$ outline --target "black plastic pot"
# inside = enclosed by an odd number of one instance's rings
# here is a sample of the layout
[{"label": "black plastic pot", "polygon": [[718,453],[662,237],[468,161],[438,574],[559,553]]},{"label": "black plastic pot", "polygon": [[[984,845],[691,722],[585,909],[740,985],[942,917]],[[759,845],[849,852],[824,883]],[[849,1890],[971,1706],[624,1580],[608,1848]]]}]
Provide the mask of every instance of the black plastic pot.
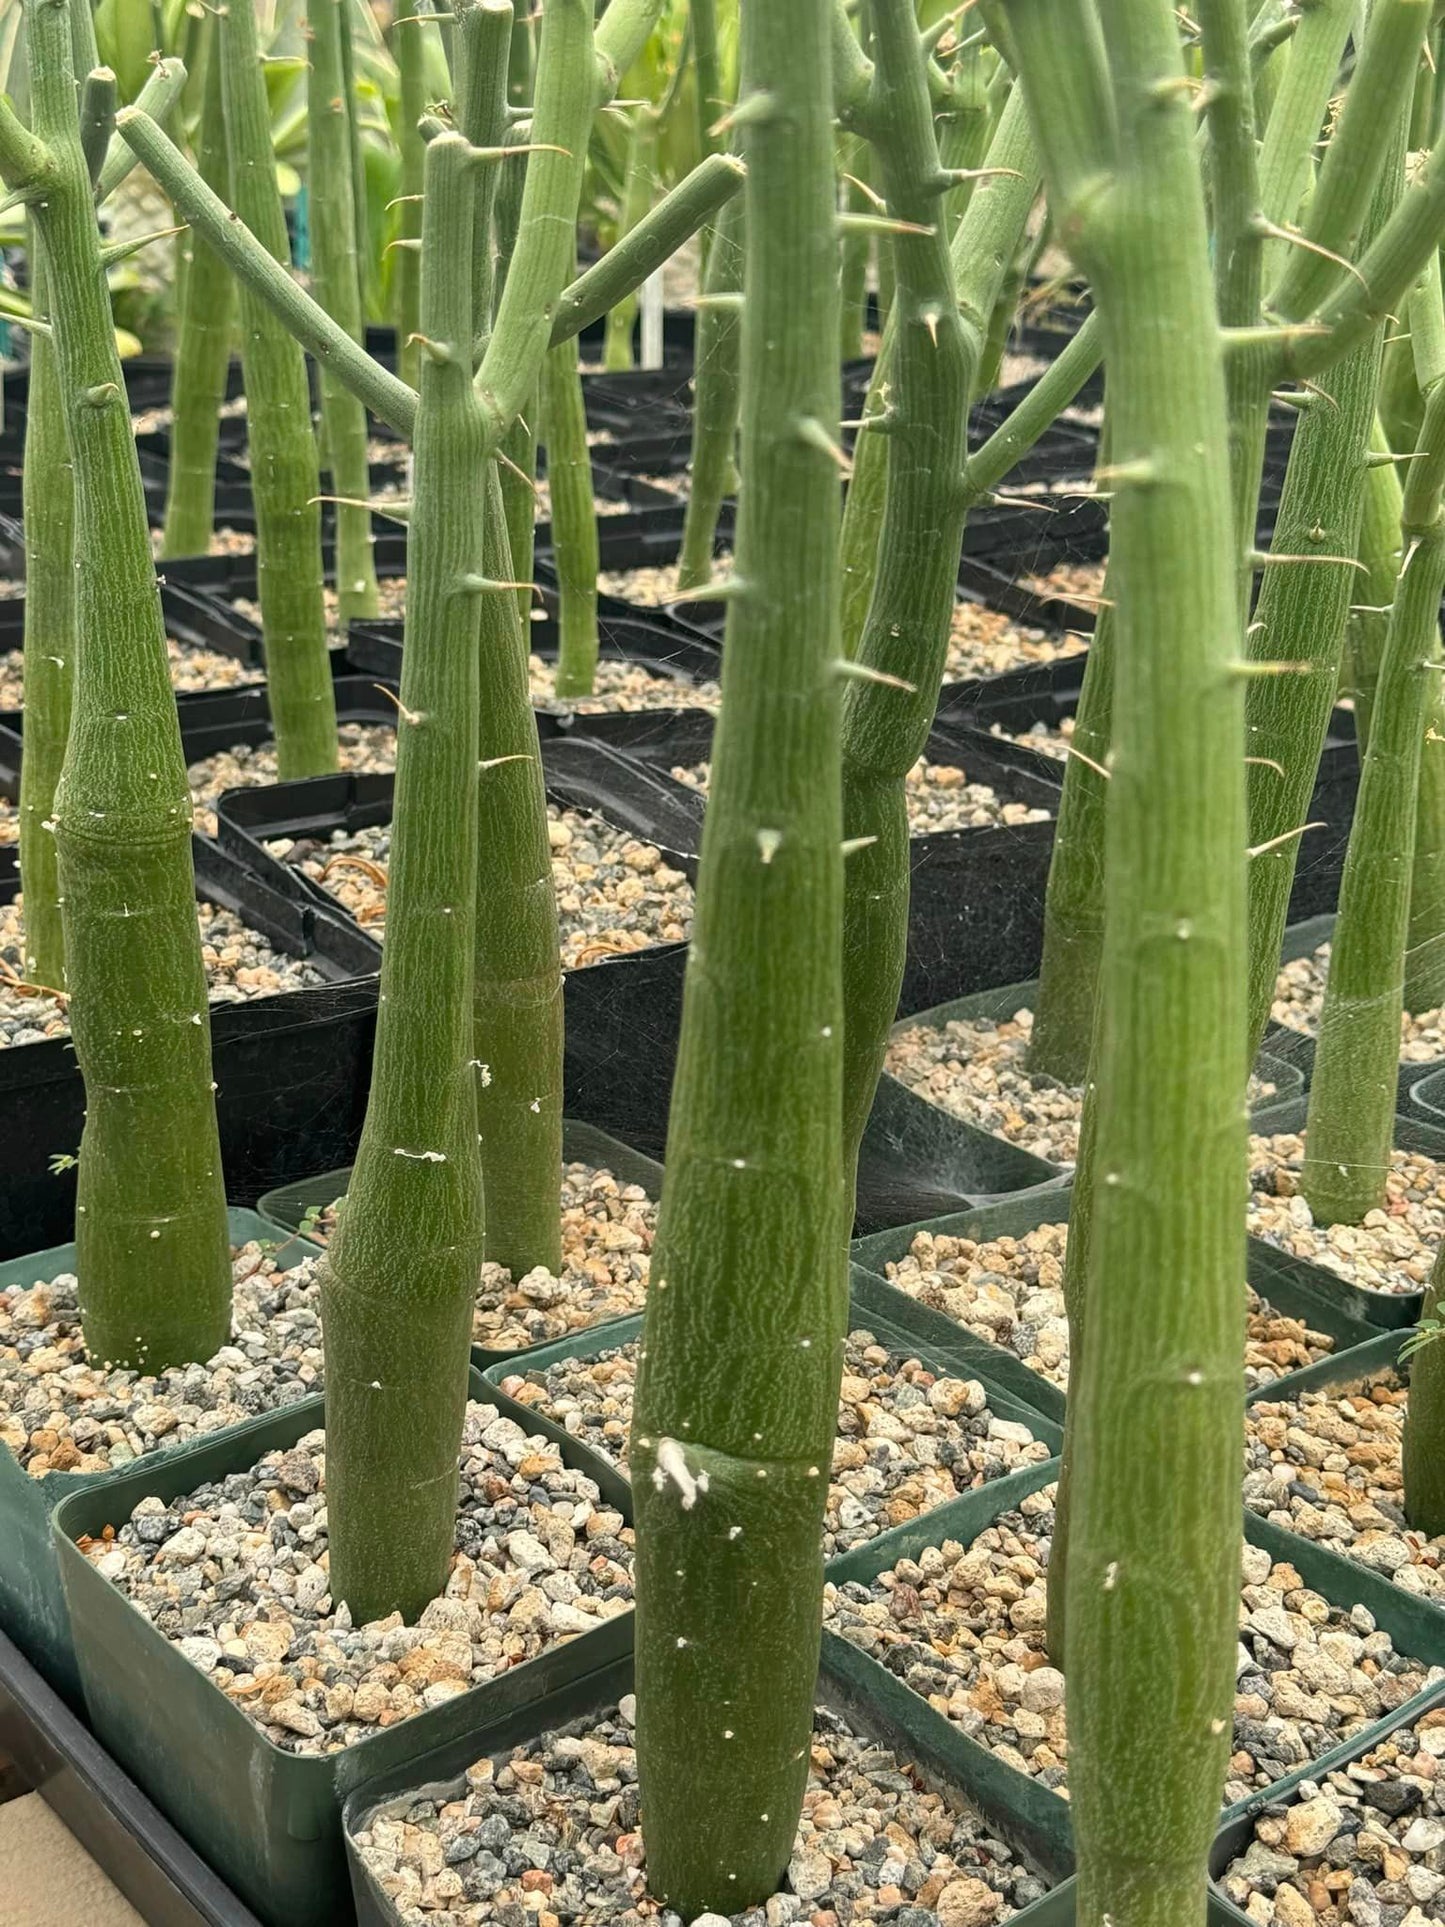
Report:
[{"label": "black plastic pot", "polygon": [[[275,891],[215,845],[193,838],[198,894],[233,911],[285,953],[310,959],[328,980],[324,985],[211,1008],[211,1031],[222,1154],[230,1198],[243,1205],[299,1172],[345,1161],[353,1154],[362,1121],[369,1074],[379,949],[350,923]],[[56,1175],[50,1161],[58,1154],[73,1154],[80,1143],[85,1095],[69,1037],[0,1050],[0,1089],[8,1122],[0,1157],[0,1255],[23,1253],[65,1240],[73,1233],[74,1173]],[[0,893],[14,890],[13,851],[0,852]]]},{"label": "black plastic pot", "polygon": [[[153,1494],[169,1500],[254,1463],[269,1450],[287,1447],[322,1423],[322,1400],[311,1399],[256,1423],[242,1440],[239,1435],[191,1446],[62,1503],[53,1522],[86,1704],[95,1734],[268,1927],[331,1927],[347,1918],[347,1886],[340,1828],[340,1804],[361,1781],[398,1767],[619,1657],[630,1644],[630,1615],[606,1623],[480,1686],[327,1757],[297,1757],[275,1748],[252,1721],[95,1571],[74,1541],[126,1518],[141,1497]],[[472,1373],[471,1397],[489,1397],[478,1374]],[[589,1470],[581,1454],[567,1450],[568,1463]]]},{"label": "black plastic pot", "polygon": [[[853,1263],[875,1273],[886,1295],[887,1314],[893,1324],[915,1331],[922,1341],[965,1358],[1017,1398],[1062,1423],[1066,1402],[1063,1390],[1028,1367],[1010,1351],[974,1335],[940,1310],[924,1305],[886,1280],[886,1266],[904,1259],[920,1231],[983,1242],[1000,1238],[1019,1238],[1042,1225],[1067,1222],[1070,1213],[1071,1191],[1056,1188],[1000,1200],[975,1210],[880,1232],[856,1240],[852,1248]],[[1280,1313],[1305,1320],[1311,1329],[1328,1333],[1336,1342],[1335,1359],[1377,1339],[1380,1330],[1339,1301],[1316,1268],[1308,1277],[1277,1264],[1282,1254],[1259,1239],[1247,1240],[1246,1279]],[[1253,1396],[1287,1396],[1306,1379],[1305,1369],[1282,1377]]]},{"label": "black plastic pot", "polygon": [[106,1753],[77,1716],[24,1659],[17,1648],[0,1633],[0,1756],[8,1756],[97,1864],[150,1927],[261,1927],[254,1917]]},{"label": "black plastic pot", "polygon": [[[58,1566],[50,1534],[50,1514],[61,1500],[75,1493],[92,1491],[129,1474],[134,1466],[103,1472],[53,1472],[33,1478],[7,1449],[0,1448],[0,1629],[61,1696],[78,1705],[80,1686]],[[28,1286],[75,1269],[75,1244],[67,1243],[0,1263],[0,1289]],[[256,1212],[235,1208],[228,1213],[232,1243],[275,1239],[274,1228]],[[287,1270],[316,1248],[298,1239],[277,1251],[277,1264]],[[156,1453],[145,1457],[146,1466],[167,1454]],[[250,1425],[231,1428],[232,1433],[249,1434]]]},{"label": "black plastic pot", "polygon": [[[651,616],[606,614],[598,620],[601,659],[633,662],[654,676],[676,679],[680,684],[717,683],[721,673],[721,653],[714,645]],[[399,682],[402,656],[402,623],[376,622],[352,627],[347,651],[353,667]],[[608,740],[606,731],[596,726],[615,711],[595,715],[566,702],[553,701],[537,708],[539,731],[545,735],[573,732]],[[559,644],[555,604],[544,603],[534,611],[527,640],[530,652],[555,663]]]},{"label": "black plastic pot", "polygon": [[[1380,1292],[1352,1284],[1328,1268],[1302,1260],[1282,1251],[1275,1252],[1281,1274],[1324,1284],[1355,1316],[1376,1327],[1391,1331],[1417,1323],[1420,1313],[1424,1289],[1401,1294]],[[1396,1116],[1394,1138],[1395,1148],[1421,1153],[1445,1164],[1445,1129],[1409,1117]],[[1302,1097],[1258,1109],[1251,1120],[1251,1131],[1261,1135],[1293,1134],[1304,1131],[1308,1101]]]},{"label": "black plastic pot", "polygon": [[1409,1093],[1409,1107],[1403,1114],[1445,1128],[1445,1069],[1435,1069],[1412,1084]]}]

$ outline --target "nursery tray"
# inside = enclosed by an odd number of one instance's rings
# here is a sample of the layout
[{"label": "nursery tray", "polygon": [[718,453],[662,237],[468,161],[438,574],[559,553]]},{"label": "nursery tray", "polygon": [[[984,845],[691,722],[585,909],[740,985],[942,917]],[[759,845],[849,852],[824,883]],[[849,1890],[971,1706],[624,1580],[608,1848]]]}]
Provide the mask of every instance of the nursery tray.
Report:
[{"label": "nursery tray", "polygon": [[[977,1209],[876,1233],[856,1240],[851,1248],[854,1265],[875,1273],[886,1297],[881,1300],[892,1323],[907,1327],[936,1349],[946,1347],[972,1360],[1015,1397],[1061,1423],[1066,1402],[1063,1390],[1031,1369],[1006,1348],[978,1337],[941,1310],[925,1305],[887,1280],[887,1265],[903,1260],[920,1231],[981,1242],[1007,1237],[1020,1238],[1041,1225],[1067,1222],[1070,1212],[1071,1190],[1056,1188],[997,1201]],[[1308,1276],[1274,1263],[1282,1254],[1259,1239],[1247,1239],[1245,1279],[1279,1311],[1331,1336],[1337,1345],[1327,1364],[1379,1339],[1379,1330],[1327,1289],[1315,1267]],[[1303,1385],[1314,1366],[1280,1377],[1251,1397],[1273,1397]]]},{"label": "nursery tray", "polygon": [[1430,1071],[1411,1085],[1409,1093],[1409,1106],[1405,1114],[1445,1129],[1445,1068],[1438,1068]]},{"label": "nursery tray", "polygon": [[[1355,1285],[1326,1267],[1296,1257],[1270,1245],[1278,1276],[1294,1275],[1303,1281],[1319,1282],[1357,1317],[1376,1327],[1391,1330],[1415,1324],[1420,1316],[1424,1289],[1406,1293],[1384,1293]],[[1418,1152],[1445,1163],[1445,1129],[1404,1115],[1395,1117],[1394,1147]],[[1266,1106],[1255,1112],[1250,1123],[1251,1131],[1260,1135],[1291,1134],[1304,1131],[1308,1101],[1302,1097]]]},{"label": "nursery tray", "polygon": [[[51,1472],[38,1479],[30,1476],[7,1449],[0,1447],[0,1629],[70,1704],[80,1704],[80,1687],[59,1570],[49,1528],[51,1512],[64,1497],[104,1486],[136,1469],[137,1463],[103,1472]],[[0,1289],[24,1287],[75,1269],[76,1248],[73,1242],[0,1262]],[[274,1228],[256,1212],[233,1207],[228,1212],[230,1239],[235,1246],[257,1239],[275,1242]],[[276,1252],[276,1262],[287,1270],[318,1248],[294,1238]],[[259,1420],[229,1428],[226,1437],[248,1437]],[[145,1456],[148,1465],[163,1455],[165,1449]]]},{"label": "nursery tray", "polygon": [[[97,1737],[268,1927],[332,1927],[348,1918],[348,1892],[340,1824],[341,1801],[362,1781],[399,1767],[469,1730],[506,1715],[628,1651],[632,1617],[627,1613],[453,1698],[326,1757],[300,1757],[283,1752],[98,1573],[73,1542],[127,1516],[141,1497],[153,1494],[167,1500],[254,1463],[269,1450],[286,1448],[322,1423],[322,1399],[313,1398],[257,1422],[247,1431],[185,1447],[62,1502],[53,1521],[87,1709]],[[478,1373],[471,1373],[469,1397],[491,1401]],[[586,1459],[570,1448],[563,1457],[577,1469],[591,1471]]]},{"label": "nursery tray", "polygon": [[7,1755],[149,1927],[261,1927],[254,1917],[106,1753],[83,1723],[4,1636],[0,1633],[0,1755]]},{"label": "nursery tray", "polygon": [[[279,894],[212,843],[197,837],[192,843],[199,894],[235,912],[289,955],[309,958],[329,980],[322,985],[210,1008],[211,1035],[221,1149],[230,1197],[244,1204],[299,1172],[342,1161],[353,1154],[363,1118],[370,1062],[380,950],[351,923]],[[0,1166],[0,1255],[23,1253],[72,1235],[75,1174],[55,1174],[50,1160],[78,1149],[84,1118],[84,1093],[71,1039],[67,1036],[0,1050],[0,1085],[8,1120]],[[14,889],[13,851],[0,852],[0,894]]]},{"label": "nursery tray", "polygon": [[[721,674],[721,653],[714,645],[651,617],[603,615],[599,619],[599,652],[601,659],[629,661],[659,677],[674,678],[682,684],[717,682]],[[354,625],[349,635],[348,654],[353,667],[399,683],[402,659],[402,625],[398,620]],[[580,712],[573,704],[555,700],[535,707],[540,735],[573,733],[608,737],[595,726],[617,714],[644,715],[654,712]],[[534,610],[527,637],[528,652],[548,661],[556,661],[559,644],[556,608],[545,604]]]}]

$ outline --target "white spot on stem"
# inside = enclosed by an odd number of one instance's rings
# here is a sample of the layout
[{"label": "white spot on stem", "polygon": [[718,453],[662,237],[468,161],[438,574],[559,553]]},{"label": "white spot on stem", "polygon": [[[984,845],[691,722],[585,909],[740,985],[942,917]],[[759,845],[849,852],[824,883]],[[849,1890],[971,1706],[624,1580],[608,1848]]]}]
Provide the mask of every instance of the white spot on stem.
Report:
[{"label": "white spot on stem", "polygon": [[652,1476],[653,1486],[659,1491],[664,1490],[670,1481],[676,1485],[681,1496],[682,1509],[687,1512],[694,1508],[698,1494],[708,1490],[709,1480],[705,1470],[695,1476],[687,1466],[681,1446],[675,1439],[665,1437],[658,1440],[656,1462]]}]

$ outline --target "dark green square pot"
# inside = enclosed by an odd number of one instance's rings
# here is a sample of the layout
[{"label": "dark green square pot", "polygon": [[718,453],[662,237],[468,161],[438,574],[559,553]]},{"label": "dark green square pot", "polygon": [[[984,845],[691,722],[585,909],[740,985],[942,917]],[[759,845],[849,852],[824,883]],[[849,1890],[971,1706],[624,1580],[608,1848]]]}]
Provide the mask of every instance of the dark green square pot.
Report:
[{"label": "dark green square pot", "polygon": [[[60,1574],[51,1537],[50,1516],[57,1504],[72,1494],[83,1493],[135,1473],[137,1462],[106,1472],[54,1472],[37,1479],[30,1477],[8,1450],[0,1446],[0,1628],[55,1689],[73,1705],[80,1703],[80,1688]],[[28,1285],[75,1268],[75,1244],[69,1243],[0,1263],[0,1288]],[[275,1239],[274,1227],[255,1212],[233,1207],[228,1214],[232,1243]],[[297,1239],[277,1253],[277,1263],[288,1270],[316,1248]],[[263,1419],[239,1424],[213,1437],[246,1438],[267,1421]],[[144,1467],[190,1447],[179,1446],[144,1455]]]},{"label": "dark green square pot", "polygon": [[[57,1509],[53,1523],[86,1708],[98,1739],[267,1927],[338,1927],[348,1920],[348,1891],[340,1824],[341,1802],[362,1781],[403,1766],[461,1733],[492,1721],[613,1659],[631,1647],[631,1615],[627,1613],[455,1697],[327,1757],[299,1757],[282,1751],[93,1567],[74,1542],[126,1517],[141,1498],[153,1494],[166,1501],[253,1464],[267,1451],[286,1448],[322,1423],[324,1401],[315,1397],[235,1433],[176,1451],[67,1499]],[[496,1402],[474,1368],[469,1379],[472,1399]],[[591,1462],[569,1443],[566,1461],[591,1475]]]},{"label": "dark green square pot", "polygon": [[[1022,1402],[1061,1422],[1065,1407],[1065,1393],[1005,1349],[966,1330],[943,1312],[921,1304],[885,1279],[885,1266],[905,1256],[919,1231],[978,1240],[1022,1236],[1041,1225],[1066,1221],[1072,1192],[1064,1189],[1005,1199],[973,1211],[876,1234],[853,1243],[853,1263],[877,1275],[881,1313],[893,1323],[908,1328],[936,1350],[965,1359]],[[1380,1330],[1339,1299],[1332,1274],[1290,1258],[1259,1240],[1247,1240],[1246,1276],[1249,1283],[1285,1315],[1301,1318],[1336,1339],[1336,1356],[1373,1339]],[[1258,1395],[1278,1395],[1305,1375],[1302,1371],[1278,1379]]]}]

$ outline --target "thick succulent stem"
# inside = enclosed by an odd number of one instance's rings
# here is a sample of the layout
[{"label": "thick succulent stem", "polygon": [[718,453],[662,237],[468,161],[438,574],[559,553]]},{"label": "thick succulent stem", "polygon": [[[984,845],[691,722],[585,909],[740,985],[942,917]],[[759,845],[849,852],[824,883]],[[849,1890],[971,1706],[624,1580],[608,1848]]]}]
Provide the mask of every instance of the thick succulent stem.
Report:
[{"label": "thick succulent stem", "polygon": [[[1099,610],[1092,644],[1088,652],[1060,803],[1045,900],[1041,970],[1029,1054],[1030,1070],[1072,1086],[1083,1085],[1087,1076],[1093,1039],[1095,998],[1104,933],[1105,823],[1113,693],[1114,613],[1107,600]],[[1106,577],[1104,597],[1113,594]]]},{"label": "thick succulent stem", "polygon": [[551,512],[552,545],[559,586],[559,651],[555,691],[559,698],[587,697],[592,693],[599,650],[597,614],[598,597],[599,543],[591,461],[576,338],[548,351],[543,362],[541,409]]},{"label": "thick succulent stem", "polygon": [[[184,270],[171,393],[171,441],[162,553],[165,558],[206,553],[214,524],[215,475],[220,406],[224,398],[235,315],[235,297],[230,273],[224,261],[189,227],[181,240]],[[226,193],[229,173],[223,105],[218,17],[207,14],[202,23],[205,68],[203,105],[196,156],[200,176],[216,193]]]},{"label": "thick succulent stem", "polygon": [[[23,473],[23,507],[26,548],[24,631],[25,749],[20,778],[19,862],[23,893],[25,974],[33,982],[63,990],[66,980],[61,902],[53,810],[70,728],[76,650],[75,504],[63,395],[52,339],[39,333],[33,337]],[[31,254],[31,298],[35,313],[44,317],[49,307],[44,264],[37,247]]]},{"label": "thick succulent stem", "polygon": [[[478,1112],[487,1199],[486,1256],[520,1276],[539,1265],[558,1272],[561,1258],[558,1190],[563,1110],[563,981],[543,771],[535,710],[530,700],[526,641],[515,597],[505,594],[484,601],[481,656],[480,849],[484,868],[478,910],[474,1004],[474,1055],[478,1064]],[[486,572],[495,580],[512,578],[500,489],[494,470],[486,479]]]},{"label": "thick succulent stem", "polygon": [[210,1037],[190,847],[191,809],[140,476],[103,270],[90,181],[80,140],[65,0],[26,0],[34,135],[25,135],[6,106],[0,109],[0,173],[29,197],[40,241],[74,479],[77,643],[73,714],[54,815],[74,1042],[87,1092],[77,1208],[77,1265],[87,1350],[92,1359],[154,1372],[171,1363],[209,1358],[229,1333],[231,1286],[224,1194],[211,1076]]},{"label": "thick succulent stem", "polygon": [[536,482],[538,441],[535,424],[540,411],[540,388],[524,407],[500,444],[502,501],[509,546],[511,578],[520,585],[515,592],[519,615],[525,632],[530,620],[534,597],[534,567],[537,502]]},{"label": "thick succulent stem", "polygon": [[484,455],[484,423],[470,383],[473,152],[458,134],[442,133],[427,151],[420,379],[392,841],[375,1060],[367,1115],[344,1214],[323,1270],[331,1586],[358,1623],[398,1610],[411,1619],[442,1589],[454,1543],[457,1470],[475,1290],[483,1252],[482,1172],[477,1140],[471,1005],[478,858],[477,785],[480,608],[506,594],[487,587],[475,490]]},{"label": "thick succulent stem", "polygon": [[885,423],[888,412],[887,389],[896,341],[891,314],[883,326],[880,346],[861,416],[862,426],[858,432],[840,533],[841,607],[841,639],[844,656],[856,656],[873,591],[887,488],[888,458],[885,426],[869,427],[869,422]]},{"label": "thick succulent stem", "polygon": [[1400,526],[1404,503],[1399,469],[1387,459],[1390,451],[1383,429],[1376,420],[1370,437],[1361,526],[1356,554],[1360,566],[1353,576],[1346,634],[1346,656],[1349,666],[1349,692],[1354,700],[1358,751],[1362,758],[1367,750],[1382,654],[1402,555]]},{"label": "thick succulent stem", "polygon": [[723,501],[736,483],[735,457],[739,402],[740,310],[733,299],[742,294],[742,201],[734,198],[712,229],[704,287],[705,303],[697,318],[694,387],[694,417],[690,484],[678,569],[678,589],[698,588],[710,580],[717,527]]},{"label": "thick succulent stem", "polygon": [[[310,420],[310,399],[303,351],[266,305],[243,285],[240,296],[243,376],[248,402],[248,438],[257,529],[257,572],[272,717],[282,778],[322,774],[338,767],[334,691],[327,651],[322,582],[318,461]],[[283,268],[290,258],[286,226],[276,179],[269,107],[253,8],[237,5],[219,17],[226,134],[230,165],[232,206],[238,218]]]},{"label": "thick succulent stem", "polygon": [[1309,1101],[1301,1189],[1319,1223],[1356,1223],[1384,1202],[1394,1129],[1403,985],[1421,755],[1439,654],[1438,619],[1445,578],[1445,523],[1440,514],[1440,483],[1445,470],[1445,383],[1437,383],[1428,399],[1415,459],[1406,476],[1402,525],[1406,547],[1381,664],[1373,717],[1342,881]]},{"label": "thick succulent stem", "polygon": [[845,878],[844,967],[845,1002],[844,1143],[850,1164],[862,1139],[897,1006],[906,958],[910,869],[904,780],[926,744],[945,667],[968,494],[965,483],[969,400],[1005,263],[1018,245],[1033,194],[1037,163],[1021,97],[1006,113],[989,159],[1001,172],[974,196],[951,253],[936,216],[944,185],[921,46],[907,0],[874,0],[875,65],[867,99],[854,110],[873,140],[889,214],[903,225],[893,236],[896,279],[890,335],[886,500],[876,559],[873,591],[856,653],[866,675],[850,682],[843,704],[844,833],[853,846]]},{"label": "thick succulent stem", "polygon": [[[656,190],[658,116],[649,105],[634,110],[629,137],[618,240],[624,241],[651,209]],[[604,333],[604,368],[614,371],[630,370],[634,365],[632,338],[639,302],[634,291],[612,307],[607,316]]]},{"label": "thick succulent stem", "polygon": [[[862,357],[867,298],[867,282],[873,239],[867,227],[849,227],[840,237],[840,318],[839,361],[846,362]],[[866,141],[845,135],[840,142],[840,172],[850,177],[841,183],[841,205],[849,213],[867,214],[872,206],[867,190],[868,150]]]},{"label": "thick succulent stem", "polygon": [[[308,79],[308,155],[313,283],[318,301],[359,344],[363,337],[363,321],[353,193],[350,116],[345,88],[346,62],[342,42],[351,35],[346,0],[308,0],[311,68]],[[370,511],[364,506],[369,492],[366,415],[363,404],[339,381],[334,371],[322,370],[322,427],[334,492],[340,499],[336,508],[336,575],[339,616],[343,624],[375,614],[378,606]]]},{"label": "thick succulent stem", "polygon": [[1416,833],[1403,992],[1405,1009],[1413,1014],[1438,1009],[1445,1004],[1445,699],[1436,670],[1423,744],[1416,818]]},{"label": "thick succulent stem", "polygon": [[692,51],[697,99],[699,153],[706,156],[715,151],[718,139],[711,130],[725,108],[715,0],[690,0],[689,11],[692,39]]},{"label": "thick succulent stem", "polygon": [[418,125],[427,110],[426,65],[426,35],[436,29],[421,22],[432,13],[428,0],[404,0],[394,28],[392,49],[400,77],[398,143],[400,153],[399,220],[392,251],[392,309],[398,349],[398,372],[411,387],[419,386],[419,349],[413,338],[419,329],[420,247],[425,144]]},{"label": "thick succulent stem", "polygon": [[[1379,373],[1382,330],[1377,328],[1362,344],[1324,373],[1296,431],[1271,552],[1249,637],[1249,654],[1256,663],[1289,663],[1291,670],[1251,677],[1246,694],[1246,740],[1251,761],[1246,776],[1249,845],[1259,850],[1249,868],[1250,990],[1247,1063],[1252,1063],[1268,1025],[1300,839],[1292,835],[1306,819],[1339,674],[1348,609],[1361,581],[1354,565],[1366,492],[1368,440]],[[1397,115],[1395,140],[1373,200],[1366,236],[1382,228],[1399,196],[1403,159],[1404,115]]]},{"label": "thick succulent stem", "polygon": [[[1445,1348],[1436,1332],[1411,1352],[1409,1399],[1403,1442],[1404,1511],[1411,1528],[1434,1537],[1445,1531]],[[1440,1322],[1445,1291],[1445,1245],[1435,1259],[1422,1307],[1421,1322],[1427,1333]]]},{"label": "thick succulent stem", "polygon": [[630,1451],[637,1512],[637,1737],[651,1890],[686,1916],[762,1905],[788,1862],[807,1777],[821,1614],[821,1528],[847,1317],[845,1188],[842,1153],[841,845],[839,735],[837,524],[837,280],[827,0],[777,0],[742,10],[743,143],[748,164],[738,571],[746,590],[728,605],[723,704],[716,737],[668,1142],[667,1177],[654,1258]]},{"label": "thick succulent stem", "polygon": [[[1164,0],[1102,0],[1097,36],[1077,6],[1025,0],[1008,10],[1057,216],[1094,286],[1107,346],[1113,490],[1111,554],[1116,640],[1095,1125],[1096,1184],[1087,1293],[1088,1342],[1069,1387],[1076,1414],[1071,1540],[1067,1571],[1071,1807],[1079,1860],[1079,1927],[1202,1927],[1207,1911],[1207,1862],[1226,1766],[1233,1699],[1240,1536],[1238,1444],[1244,1394],[1239,1360],[1240,1194],[1245,1165],[1240,1043],[1245,1021],[1244,801],[1238,604],[1223,367],[1214,314],[1203,191],[1174,13]],[[1167,1690],[1161,1692],[1158,1654],[1170,1654]]]}]

